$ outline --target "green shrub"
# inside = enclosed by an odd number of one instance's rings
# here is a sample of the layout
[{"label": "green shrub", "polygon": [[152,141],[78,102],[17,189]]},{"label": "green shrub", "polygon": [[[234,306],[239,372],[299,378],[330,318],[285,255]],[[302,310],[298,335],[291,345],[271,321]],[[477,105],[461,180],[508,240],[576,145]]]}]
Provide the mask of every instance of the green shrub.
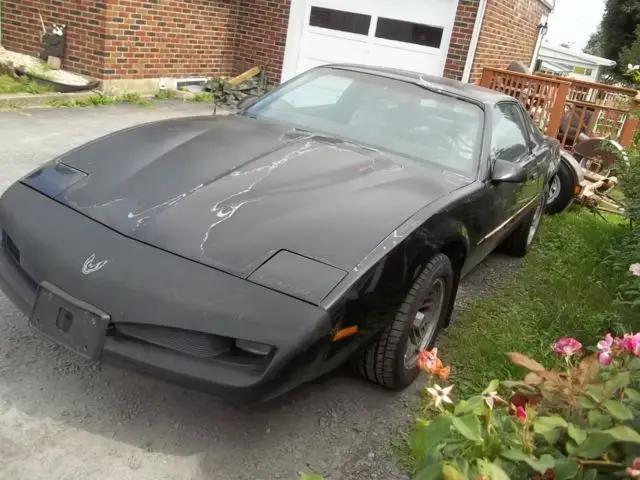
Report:
[{"label": "green shrub", "polygon": [[[492,381],[484,391],[455,403],[452,399],[453,384],[443,388],[434,383],[435,372],[424,365],[434,364],[434,352],[422,352],[426,360],[420,366],[432,377],[427,391],[432,397],[425,418],[419,418],[411,439],[411,446],[417,465],[415,480],[443,479],[448,480],[494,480],[539,478],[576,479],[632,475],[640,466],[640,441],[639,424],[640,392],[634,389],[640,380],[640,334],[627,334],[620,338],[608,335],[593,348],[593,353],[585,352],[577,340],[566,336],[554,344],[553,350],[560,360],[557,368],[548,369],[536,361],[518,353],[508,353],[509,360],[528,371],[523,381],[511,382]],[[499,393],[507,394],[504,400]]]},{"label": "green shrub", "polygon": [[620,187],[624,197],[622,201],[625,207],[626,213],[631,223],[631,227],[626,235],[621,238],[612,240],[609,258],[609,262],[617,273],[625,273],[623,281],[619,286],[617,303],[629,306],[640,315],[640,141],[633,146],[628,149],[630,164],[629,168],[620,175]]},{"label": "green shrub", "polygon": [[620,188],[624,195],[624,203],[627,214],[631,220],[634,227],[638,228],[637,222],[640,221],[640,143],[628,149],[628,154],[630,162],[629,168],[620,174]]}]

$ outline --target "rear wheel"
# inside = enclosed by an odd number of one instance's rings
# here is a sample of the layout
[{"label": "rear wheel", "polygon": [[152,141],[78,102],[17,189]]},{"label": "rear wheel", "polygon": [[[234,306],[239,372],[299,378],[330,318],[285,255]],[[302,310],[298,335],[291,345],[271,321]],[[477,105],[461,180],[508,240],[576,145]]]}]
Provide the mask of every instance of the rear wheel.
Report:
[{"label": "rear wheel", "polygon": [[445,254],[436,254],[423,269],[397,311],[393,320],[387,327],[377,341],[355,356],[352,363],[357,372],[369,380],[391,389],[402,389],[411,384],[419,374],[417,363],[419,352],[432,347],[439,331],[445,323],[450,312],[449,305],[455,289],[454,274],[450,259]]},{"label": "rear wheel", "polygon": [[569,168],[565,163],[561,161],[557,174],[552,179],[549,186],[549,193],[545,212],[549,214],[558,214],[565,210],[573,203],[573,199],[575,183],[574,178]]},{"label": "rear wheel", "polygon": [[529,251],[537,235],[546,204],[546,200],[548,193],[548,186],[542,193],[535,209],[525,217],[515,229],[509,235],[502,243],[500,250],[509,255],[517,257],[524,257]]}]

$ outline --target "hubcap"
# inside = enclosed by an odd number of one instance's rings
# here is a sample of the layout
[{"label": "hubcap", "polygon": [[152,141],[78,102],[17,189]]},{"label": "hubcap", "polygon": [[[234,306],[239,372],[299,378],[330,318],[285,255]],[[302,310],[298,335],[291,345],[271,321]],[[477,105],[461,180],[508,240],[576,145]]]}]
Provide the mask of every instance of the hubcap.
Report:
[{"label": "hubcap", "polygon": [[546,201],[542,200],[538,205],[535,211],[529,230],[527,240],[527,244],[529,247],[532,243],[538,229]]},{"label": "hubcap", "polygon": [[445,294],[445,288],[444,281],[439,278],[432,285],[430,289],[425,296],[423,303],[416,313],[412,324],[407,343],[407,347],[405,355],[405,368],[414,368],[418,359],[419,352],[427,348],[434,336],[438,322],[442,312]]},{"label": "hubcap", "polygon": [[556,200],[558,198],[561,188],[560,180],[557,174],[552,179],[549,190],[549,195],[547,199],[547,204],[549,204]]}]

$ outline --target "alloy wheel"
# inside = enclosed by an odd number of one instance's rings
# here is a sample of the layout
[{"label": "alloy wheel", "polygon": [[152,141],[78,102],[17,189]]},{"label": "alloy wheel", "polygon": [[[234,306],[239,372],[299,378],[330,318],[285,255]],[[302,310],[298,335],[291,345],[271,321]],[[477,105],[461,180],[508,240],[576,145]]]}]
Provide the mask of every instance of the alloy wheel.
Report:
[{"label": "alloy wheel", "polygon": [[416,312],[407,341],[407,347],[404,359],[405,367],[409,369],[415,366],[419,356],[419,352],[427,348],[433,339],[436,332],[437,326],[444,307],[445,289],[445,284],[442,278],[438,278],[433,282],[425,296],[421,306]]},{"label": "alloy wheel", "polygon": [[547,204],[553,203],[558,197],[560,193],[561,188],[561,184],[560,179],[556,174],[552,180],[549,189],[549,194],[547,200]]}]

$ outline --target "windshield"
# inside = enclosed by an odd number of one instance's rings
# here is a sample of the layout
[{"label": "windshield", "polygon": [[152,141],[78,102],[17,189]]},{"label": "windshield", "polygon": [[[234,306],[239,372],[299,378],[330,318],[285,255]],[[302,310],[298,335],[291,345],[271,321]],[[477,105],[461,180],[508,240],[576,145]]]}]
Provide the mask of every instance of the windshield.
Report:
[{"label": "windshield", "polygon": [[426,89],[414,84],[369,74],[328,68],[318,68],[305,73],[278,90],[264,97],[246,111],[246,115],[254,118],[274,120],[305,130],[340,138],[355,143],[406,156],[420,162],[435,164],[471,177],[475,173],[477,153],[484,113],[478,105]]}]

